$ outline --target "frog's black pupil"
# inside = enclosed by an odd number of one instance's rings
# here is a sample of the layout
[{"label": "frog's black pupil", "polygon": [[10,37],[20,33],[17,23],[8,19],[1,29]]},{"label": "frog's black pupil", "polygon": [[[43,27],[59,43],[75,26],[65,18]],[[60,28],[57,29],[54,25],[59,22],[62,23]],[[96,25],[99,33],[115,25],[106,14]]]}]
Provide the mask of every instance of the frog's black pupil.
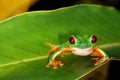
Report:
[{"label": "frog's black pupil", "polygon": [[75,41],[74,37],[70,37],[69,40],[70,43],[73,44],[75,43]]},{"label": "frog's black pupil", "polygon": [[93,34],[91,42],[94,43],[97,41],[97,37],[94,35]]}]

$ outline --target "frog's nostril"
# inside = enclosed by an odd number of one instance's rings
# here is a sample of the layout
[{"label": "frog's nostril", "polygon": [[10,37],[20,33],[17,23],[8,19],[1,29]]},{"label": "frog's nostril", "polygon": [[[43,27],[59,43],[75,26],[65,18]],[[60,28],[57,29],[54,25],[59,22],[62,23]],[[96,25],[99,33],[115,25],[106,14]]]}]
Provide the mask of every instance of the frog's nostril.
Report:
[{"label": "frog's nostril", "polygon": [[79,46],[81,46],[81,48],[86,48],[87,46],[87,44],[83,43]]}]

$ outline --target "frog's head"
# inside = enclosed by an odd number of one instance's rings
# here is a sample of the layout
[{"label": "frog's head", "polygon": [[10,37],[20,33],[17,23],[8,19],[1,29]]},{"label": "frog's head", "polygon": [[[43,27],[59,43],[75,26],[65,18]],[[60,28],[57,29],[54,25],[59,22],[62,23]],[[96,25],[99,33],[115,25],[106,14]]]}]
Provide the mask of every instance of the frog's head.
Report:
[{"label": "frog's head", "polygon": [[97,40],[96,36],[95,35],[87,36],[72,36],[74,35],[70,36],[69,41],[69,42],[71,46],[71,47],[82,48],[82,49],[85,48],[93,47]]}]

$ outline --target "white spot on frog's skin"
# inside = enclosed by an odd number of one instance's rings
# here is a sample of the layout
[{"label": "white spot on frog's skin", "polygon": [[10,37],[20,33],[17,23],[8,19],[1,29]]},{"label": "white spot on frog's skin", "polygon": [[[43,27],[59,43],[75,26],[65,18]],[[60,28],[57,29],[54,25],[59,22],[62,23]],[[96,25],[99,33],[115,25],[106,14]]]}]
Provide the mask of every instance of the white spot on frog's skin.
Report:
[{"label": "white spot on frog's skin", "polygon": [[72,48],[71,51],[74,55],[82,56],[86,56],[91,54],[92,52],[92,47],[83,49],[79,48]]}]

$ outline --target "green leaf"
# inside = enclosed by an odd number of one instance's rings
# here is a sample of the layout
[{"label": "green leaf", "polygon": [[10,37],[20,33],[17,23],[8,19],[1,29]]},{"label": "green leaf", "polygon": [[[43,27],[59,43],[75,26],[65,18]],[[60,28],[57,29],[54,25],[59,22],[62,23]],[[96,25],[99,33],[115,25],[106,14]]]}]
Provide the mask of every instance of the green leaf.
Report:
[{"label": "green leaf", "polygon": [[120,19],[120,13],[116,10],[113,8],[94,5],[79,5],[75,6],[51,11],[43,11],[31,12],[19,15],[11,18],[5,21],[0,23],[0,76],[0,80],[62,80],[72,80],[80,78],[85,75],[86,75],[100,66],[95,67],[93,66],[93,62],[91,61],[91,57],[87,56],[88,57],[81,57],[73,55],[68,55],[61,59],[65,64],[64,66],[59,68],[60,69],[55,70],[51,68],[46,68],[47,58],[47,52],[50,48],[44,44],[46,43],[44,42],[48,41],[54,44],[61,44],[66,41],[67,41],[68,36],[72,34],[88,35],[93,34],[97,36],[98,37],[98,41],[96,45],[100,47],[111,57],[116,57],[118,60],[120,57],[119,53],[120,51],[120,35],[119,37],[120,31],[119,23]]}]

